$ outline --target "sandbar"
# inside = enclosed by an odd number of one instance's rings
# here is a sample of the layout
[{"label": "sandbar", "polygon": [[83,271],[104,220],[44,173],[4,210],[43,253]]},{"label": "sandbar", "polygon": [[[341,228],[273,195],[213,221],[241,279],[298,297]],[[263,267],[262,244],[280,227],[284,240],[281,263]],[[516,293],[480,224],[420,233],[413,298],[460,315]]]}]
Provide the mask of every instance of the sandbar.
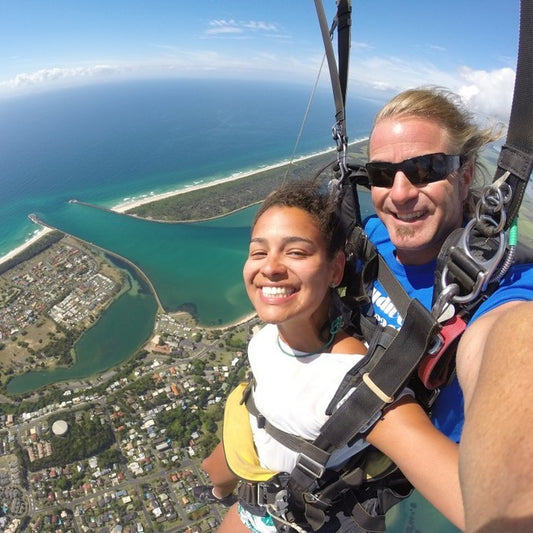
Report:
[{"label": "sandbar", "polygon": [[[252,176],[263,171],[272,170],[283,167],[293,162],[301,161],[326,154],[330,152],[334,152],[336,148],[328,148],[328,149],[301,156],[270,165],[253,169],[249,171],[244,171],[236,172],[227,177],[211,180],[197,184],[189,185],[185,185],[175,190],[155,194],[151,193],[134,199],[122,202],[112,207],[111,210],[120,213],[125,213],[130,210],[145,204],[154,202],[178,195],[188,193],[197,190],[212,187],[224,183]],[[41,238],[52,230],[43,226],[42,229],[25,242],[0,258],[0,264],[13,258],[36,242]],[[369,138],[362,138],[350,143],[350,147],[365,142]]]},{"label": "sandbar", "polygon": [[[161,200],[178,195],[188,193],[197,190],[206,188],[252,176],[258,173],[284,167],[293,162],[303,161],[309,159],[329,153],[334,152],[335,148],[328,148],[328,149],[301,156],[290,160],[285,160],[281,162],[266,166],[259,167],[249,171],[236,172],[230,176],[208,181],[198,184],[181,186],[179,189],[157,194],[143,195],[142,197],[126,201],[112,207],[111,210],[121,213],[124,213],[139,206]],[[369,138],[363,138],[352,142],[349,146],[353,146],[367,141]]]}]

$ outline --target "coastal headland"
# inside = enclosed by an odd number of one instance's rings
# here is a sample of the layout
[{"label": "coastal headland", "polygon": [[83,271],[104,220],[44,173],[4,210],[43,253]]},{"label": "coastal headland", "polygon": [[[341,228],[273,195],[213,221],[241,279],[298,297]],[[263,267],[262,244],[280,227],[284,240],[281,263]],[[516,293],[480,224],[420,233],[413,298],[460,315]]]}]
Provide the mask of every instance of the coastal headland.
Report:
[{"label": "coastal headland", "polygon": [[[260,202],[274,189],[287,181],[324,179],[333,175],[337,157],[336,151],[332,149],[272,165],[249,172],[237,173],[229,177],[184,188],[177,190],[133,200],[113,207],[115,211],[138,217],[161,221],[176,222],[204,220],[227,215],[235,211]],[[352,162],[363,163],[366,159],[367,138],[350,144],[347,159]]]},{"label": "coastal headland", "polygon": [[[72,236],[67,236],[42,222],[37,215],[29,215],[32,220],[44,229],[22,246],[0,259],[0,277],[3,281],[5,300],[5,315],[14,316],[12,323],[3,325],[0,355],[5,387],[7,380],[33,370],[52,369],[58,365],[69,365],[74,361],[72,349],[77,339],[98,322],[102,313],[127,289],[124,274],[117,270],[115,284],[98,306],[91,308],[89,322],[73,321],[71,326],[60,322],[54,332],[54,321],[63,316],[56,309],[64,313],[64,309],[73,299],[81,309],[85,304],[80,295],[86,288],[87,279],[81,275],[76,288],[76,276],[70,276],[68,284],[58,285],[53,302],[40,300],[41,289],[26,297],[11,287],[14,273],[20,285],[30,279],[30,286],[37,286],[35,271],[44,283],[42,265],[62,252],[65,243],[70,248],[77,240],[83,247],[83,253],[94,256],[96,268],[88,274],[93,275],[105,267],[105,271],[112,272],[115,266],[105,262],[105,254],[113,255],[112,251],[102,249]],[[270,192],[285,181],[321,178],[332,175],[337,152],[329,150],[288,162],[284,162],[251,172],[237,173],[225,178],[155,195],[150,195],[114,206],[111,210],[125,215],[165,222],[202,220],[224,216],[232,212],[259,202]],[[129,264],[144,280],[154,295],[159,306],[158,317],[165,314],[154,287],[147,276],[134,265]],[[68,357],[43,357],[61,340],[62,350],[68,352]],[[355,155],[359,161],[364,158],[365,141],[351,145],[351,156]],[[185,313],[170,313],[189,328],[194,320]],[[227,328],[249,321],[254,315],[247,315],[218,327]],[[52,273],[51,285],[60,280],[63,272]],[[207,330],[195,324],[191,326],[201,335]],[[16,316],[27,316],[28,320],[21,323],[15,321]],[[24,309],[23,301],[31,302],[31,308]],[[38,327],[29,327],[33,320]],[[66,334],[69,329],[73,329],[73,335]],[[48,324],[45,333],[42,324]],[[53,308],[56,315],[49,316]],[[52,259],[53,269],[57,260]]]}]

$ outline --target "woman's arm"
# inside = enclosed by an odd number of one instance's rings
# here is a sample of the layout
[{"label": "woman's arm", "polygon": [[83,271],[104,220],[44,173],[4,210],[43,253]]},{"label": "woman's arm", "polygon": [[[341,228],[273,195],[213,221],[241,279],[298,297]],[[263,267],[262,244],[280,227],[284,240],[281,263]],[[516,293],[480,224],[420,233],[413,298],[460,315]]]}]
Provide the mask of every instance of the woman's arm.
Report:
[{"label": "woman's arm", "polygon": [[419,491],[426,498],[441,512],[460,529],[464,529],[464,513],[458,473],[458,446],[435,428],[419,404],[412,397],[405,396],[385,412],[383,416],[367,436],[367,440],[394,461],[406,477]]}]

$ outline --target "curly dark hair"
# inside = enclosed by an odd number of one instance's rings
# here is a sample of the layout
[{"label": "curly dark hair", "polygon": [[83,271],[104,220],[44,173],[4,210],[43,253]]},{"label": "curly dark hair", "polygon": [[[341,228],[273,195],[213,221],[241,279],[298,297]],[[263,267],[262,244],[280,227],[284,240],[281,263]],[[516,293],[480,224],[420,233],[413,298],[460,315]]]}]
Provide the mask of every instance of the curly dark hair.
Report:
[{"label": "curly dark hair", "polygon": [[330,259],[340,250],[344,249],[346,237],[336,209],[335,203],[327,191],[327,186],[309,181],[299,181],[286,183],[271,193],[267,197],[260,206],[255,216],[252,226],[252,231],[260,216],[272,207],[279,206],[300,208],[312,216],[321,232],[327,245],[327,254]]}]

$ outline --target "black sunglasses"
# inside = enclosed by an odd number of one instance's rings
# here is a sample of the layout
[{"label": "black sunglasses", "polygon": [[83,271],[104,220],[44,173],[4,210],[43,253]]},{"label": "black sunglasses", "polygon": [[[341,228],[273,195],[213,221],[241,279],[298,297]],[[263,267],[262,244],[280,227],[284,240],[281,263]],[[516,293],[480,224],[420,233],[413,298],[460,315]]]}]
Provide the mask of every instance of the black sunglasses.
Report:
[{"label": "black sunglasses", "polygon": [[449,155],[442,153],[434,153],[410,158],[398,163],[382,162],[370,162],[365,165],[367,171],[369,182],[371,186],[392,188],[397,171],[402,171],[413,185],[422,185],[446,179],[449,174],[459,169],[463,162],[463,158],[458,155]]}]

